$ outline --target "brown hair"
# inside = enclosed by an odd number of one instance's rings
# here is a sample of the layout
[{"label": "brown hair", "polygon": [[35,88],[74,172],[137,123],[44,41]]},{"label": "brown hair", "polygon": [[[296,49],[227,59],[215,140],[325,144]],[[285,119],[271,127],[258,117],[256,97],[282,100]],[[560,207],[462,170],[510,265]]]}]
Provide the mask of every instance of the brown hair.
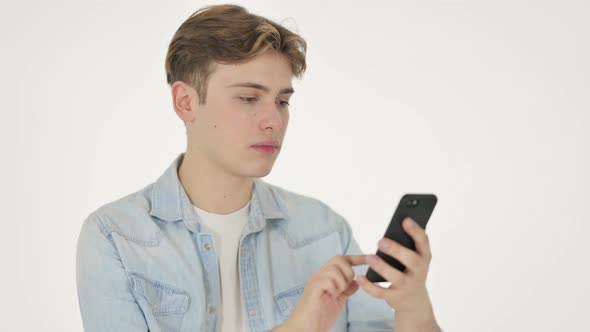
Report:
[{"label": "brown hair", "polygon": [[182,81],[194,87],[199,97],[199,104],[206,104],[206,93],[207,80],[212,71],[214,62],[225,64],[235,64],[245,62],[270,49],[286,56],[290,63],[293,75],[301,79],[306,67],[305,57],[306,49],[306,43],[303,38],[271,20],[248,12],[245,8],[237,5],[215,5],[204,7],[193,13],[177,30],[169,46],[165,64],[167,81],[170,86],[176,81]]}]

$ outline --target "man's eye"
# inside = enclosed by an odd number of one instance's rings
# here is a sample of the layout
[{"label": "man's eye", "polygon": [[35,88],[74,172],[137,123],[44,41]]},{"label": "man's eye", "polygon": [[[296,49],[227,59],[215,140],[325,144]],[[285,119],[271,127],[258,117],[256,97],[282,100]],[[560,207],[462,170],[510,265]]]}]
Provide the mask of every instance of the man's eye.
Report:
[{"label": "man's eye", "polygon": [[249,103],[252,102],[256,101],[258,99],[255,97],[237,97],[241,100]]},{"label": "man's eye", "polygon": [[280,101],[278,102],[282,105],[280,106],[285,106],[285,107],[290,105],[289,102],[285,101]]}]

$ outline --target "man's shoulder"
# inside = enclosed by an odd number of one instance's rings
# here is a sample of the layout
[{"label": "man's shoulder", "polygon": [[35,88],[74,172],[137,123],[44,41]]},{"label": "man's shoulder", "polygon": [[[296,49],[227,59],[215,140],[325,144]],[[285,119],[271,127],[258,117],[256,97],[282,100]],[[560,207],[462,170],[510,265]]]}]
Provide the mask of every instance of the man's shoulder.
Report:
[{"label": "man's shoulder", "polygon": [[100,230],[105,236],[109,236],[113,233],[135,242],[146,245],[155,244],[160,235],[160,228],[150,214],[151,202],[151,193],[154,184],[152,183],[143,188],[102,205],[92,212],[87,220],[90,220],[96,223]]}]

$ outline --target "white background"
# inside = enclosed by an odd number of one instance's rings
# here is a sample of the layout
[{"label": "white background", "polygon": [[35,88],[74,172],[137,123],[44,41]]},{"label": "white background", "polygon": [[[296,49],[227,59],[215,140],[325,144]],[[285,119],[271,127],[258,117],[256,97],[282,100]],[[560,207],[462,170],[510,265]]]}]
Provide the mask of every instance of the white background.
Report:
[{"label": "white background", "polygon": [[[300,33],[308,42],[308,71],[302,81],[294,81],[290,126],[281,156],[266,181],[321,199],[347,218],[364,251],[373,253],[400,197],[407,192],[434,192],[440,199],[427,229],[432,245],[433,257],[427,284],[439,324],[447,331],[564,331],[585,329],[590,290],[588,204],[589,197],[589,107],[590,11],[587,1],[453,1],[437,2],[399,1],[241,1],[252,12],[269,17]],[[169,41],[180,24],[197,8],[218,2],[182,1],[68,1],[3,1],[0,6],[0,77],[2,210],[1,268],[2,298],[0,305],[2,331],[82,331],[75,285],[75,247],[82,220],[97,207],[140,189],[156,179],[185,147],[184,127],[173,111],[164,71],[164,59]]]}]

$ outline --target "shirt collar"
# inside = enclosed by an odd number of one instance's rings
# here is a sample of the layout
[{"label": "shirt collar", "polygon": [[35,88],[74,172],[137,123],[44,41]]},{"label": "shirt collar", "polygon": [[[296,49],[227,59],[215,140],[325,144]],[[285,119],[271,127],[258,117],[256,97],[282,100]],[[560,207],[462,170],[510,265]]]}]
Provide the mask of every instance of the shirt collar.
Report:
[{"label": "shirt collar", "polygon": [[[153,185],[151,196],[151,204],[150,215],[154,216],[165,221],[171,221],[184,220],[187,227],[193,231],[197,231],[199,217],[192,207],[187,195],[178,177],[178,169],[184,157],[184,153],[180,153],[174,160],[166,170]],[[255,177],[251,203],[251,215],[260,214],[265,220],[280,219],[285,219],[285,214],[281,209],[278,202],[269,185],[265,182]],[[250,225],[256,229],[265,225]]]}]

